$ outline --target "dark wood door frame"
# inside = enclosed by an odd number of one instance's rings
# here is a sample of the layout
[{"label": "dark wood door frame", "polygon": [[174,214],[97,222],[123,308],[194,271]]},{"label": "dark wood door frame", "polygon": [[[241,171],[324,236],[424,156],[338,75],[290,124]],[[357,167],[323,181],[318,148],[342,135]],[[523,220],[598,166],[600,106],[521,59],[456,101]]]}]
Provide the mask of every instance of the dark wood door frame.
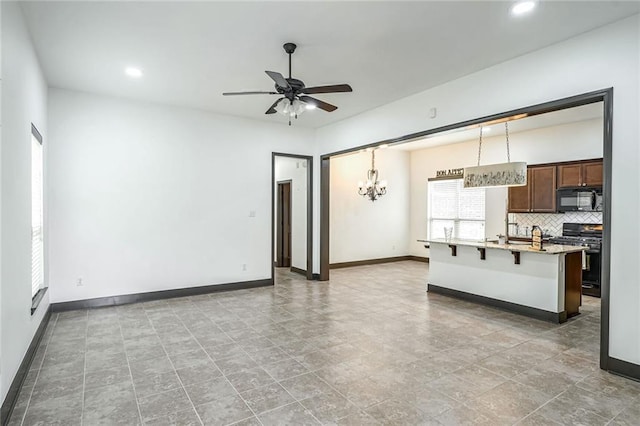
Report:
[{"label": "dark wood door frame", "polygon": [[603,214],[603,223],[604,227],[602,249],[601,294],[600,368],[618,374],[640,379],[640,366],[621,360],[609,356],[610,301],[611,220],[611,193],[613,126],[613,87],[594,91],[539,104],[528,106],[505,112],[456,123],[391,139],[321,155],[320,200],[320,280],[329,280],[329,193],[330,159],[334,156],[351,153],[385,144],[398,144],[438,133],[483,123],[493,120],[506,118],[520,114],[531,116],[599,102],[603,102],[604,115],[603,138],[604,177],[603,192],[604,209]]},{"label": "dark wood door frame", "polygon": [[275,201],[275,186],[276,182],[275,175],[275,163],[276,157],[281,157],[296,158],[306,160],[307,166],[307,213],[306,218],[307,222],[306,267],[306,277],[308,281],[316,278],[313,273],[313,180],[313,156],[302,155],[276,152],[272,152],[271,206],[271,251],[270,264],[272,265],[271,272],[271,279],[274,280],[275,274],[275,265],[274,261],[275,253]]},{"label": "dark wood door frame", "polygon": [[[292,202],[292,180],[277,181],[277,211],[276,216],[277,220],[276,231],[276,267],[291,267],[292,254],[291,249],[292,239],[291,241],[292,232],[291,228]],[[288,189],[287,195],[288,197],[286,204],[283,196],[287,185]],[[284,208],[288,211],[286,217],[282,217]],[[286,227],[283,225],[285,220],[288,222]],[[284,244],[285,238],[288,244]],[[286,231],[288,236],[283,235]],[[288,253],[283,253],[283,251],[288,251]]]}]

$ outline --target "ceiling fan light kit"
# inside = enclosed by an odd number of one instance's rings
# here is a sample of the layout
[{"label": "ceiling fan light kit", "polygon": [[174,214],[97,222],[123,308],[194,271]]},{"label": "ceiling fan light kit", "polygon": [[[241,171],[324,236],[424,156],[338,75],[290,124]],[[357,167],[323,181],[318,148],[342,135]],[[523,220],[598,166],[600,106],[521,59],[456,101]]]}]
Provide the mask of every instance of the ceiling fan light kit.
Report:
[{"label": "ceiling fan light kit", "polygon": [[337,93],[352,92],[352,88],[347,84],[330,85],[324,86],[306,87],[303,81],[291,77],[291,64],[292,54],[296,51],[297,45],[293,43],[285,43],[283,47],[285,51],[289,56],[289,77],[285,78],[282,74],[274,71],[264,71],[275,83],[275,91],[261,91],[227,92],[222,94],[226,96],[264,94],[273,95],[283,95],[266,110],[265,114],[272,114],[279,112],[289,117],[289,125],[291,125],[291,118],[297,119],[299,115],[308,109],[321,109],[327,112],[332,112],[336,110],[336,106],[306,95],[310,94]]}]

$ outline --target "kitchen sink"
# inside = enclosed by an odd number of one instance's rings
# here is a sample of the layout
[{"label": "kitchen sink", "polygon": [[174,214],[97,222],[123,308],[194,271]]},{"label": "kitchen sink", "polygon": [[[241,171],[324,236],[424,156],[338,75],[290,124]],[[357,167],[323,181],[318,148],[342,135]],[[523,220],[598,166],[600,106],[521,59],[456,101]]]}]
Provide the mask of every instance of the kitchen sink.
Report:
[{"label": "kitchen sink", "polygon": [[508,241],[508,245],[531,245],[531,242],[525,241]]}]

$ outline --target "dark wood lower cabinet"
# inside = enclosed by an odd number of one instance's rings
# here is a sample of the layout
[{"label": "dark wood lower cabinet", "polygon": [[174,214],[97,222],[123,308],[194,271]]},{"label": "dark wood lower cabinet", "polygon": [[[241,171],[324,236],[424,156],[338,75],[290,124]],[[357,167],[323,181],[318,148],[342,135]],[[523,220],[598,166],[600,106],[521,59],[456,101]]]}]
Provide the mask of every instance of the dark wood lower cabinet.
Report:
[{"label": "dark wood lower cabinet", "polygon": [[582,298],[582,252],[577,252],[573,253],[569,253],[565,255],[565,309],[568,318],[579,314],[579,307],[581,306]]}]

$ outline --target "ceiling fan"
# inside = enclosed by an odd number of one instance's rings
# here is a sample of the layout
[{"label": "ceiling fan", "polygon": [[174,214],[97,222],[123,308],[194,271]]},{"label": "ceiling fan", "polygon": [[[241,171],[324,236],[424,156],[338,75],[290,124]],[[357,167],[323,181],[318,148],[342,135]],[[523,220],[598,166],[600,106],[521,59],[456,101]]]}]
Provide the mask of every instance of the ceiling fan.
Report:
[{"label": "ceiling fan", "polygon": [[291,58],[297,46],[293,43],[285,43],[283,47],[285,51],[289,56],[289,76],[287,79],[280,73],[272,71],[265,71],[268,76],[275,81],[275,91],[261,91],[227,92],[223,93],[224,96],[264,94],[273,95],[283,95],[266,110],[265,114],[272,114],[279,112],[289,116],[289,125],[291,125],[291,117],[296,118],[306,109],[313,109],[318,108],[328,112],[336,111],[336,106],[306,95],[311,94],[352,92],[352,88],[347,84],[330,85],[324,86],[306,87],[303,81],[291,77]]}]

